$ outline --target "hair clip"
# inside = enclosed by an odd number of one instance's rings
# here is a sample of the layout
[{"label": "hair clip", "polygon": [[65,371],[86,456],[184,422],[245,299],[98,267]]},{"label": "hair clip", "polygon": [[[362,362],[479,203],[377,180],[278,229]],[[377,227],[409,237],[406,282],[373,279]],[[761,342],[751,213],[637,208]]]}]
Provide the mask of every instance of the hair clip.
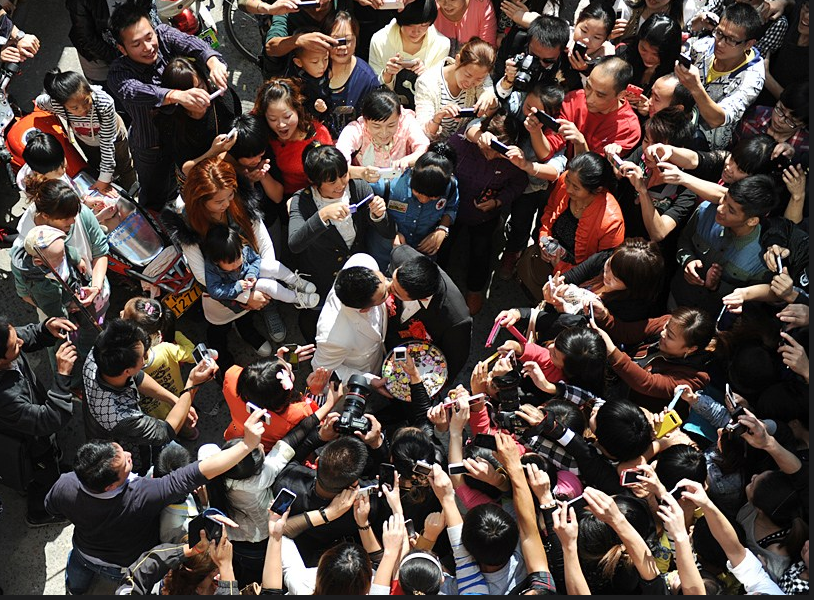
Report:
[{"label": "hair clip", "polygon": [[284,390],[288,391],[293,389],[293,382],[290,375],[289,371],[286,369],[278,371],[276,377],[280,382]]}]

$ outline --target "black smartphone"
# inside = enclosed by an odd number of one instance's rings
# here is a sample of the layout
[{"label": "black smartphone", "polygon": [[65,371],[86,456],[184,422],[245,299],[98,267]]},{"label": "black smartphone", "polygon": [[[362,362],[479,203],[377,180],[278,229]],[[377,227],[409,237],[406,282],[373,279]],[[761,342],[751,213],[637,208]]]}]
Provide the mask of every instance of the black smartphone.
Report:
[{"label": "black smartphone", "polygon": [[497,450],[496,439],[494,435],[482,434],[482,433],[476,435],[472,443],[476,446],[489,449],[495,451]]},{"label": "black smartphone", "polygon": [[775,170],[781,173],[786,169],[791,166],[792,162],[791,158],[784,155],[779,155],[774,162],[774,166]]},{"label": "black smartphone", "polygon": [[476,112],[474,108],[468,107],[470,108],[463,108],[459,109],[458,118],[472,118],[476,117]]},{"label": "black smartphone", "polygon": [[292,371],[299,371],[299,358],[296,352],[296,346],[287,346],[284,356],[284,360],[290,364],[292,368]]},{"label": "black smartphone", "polygon": [[395,477],[396,469],[394,465],[386,463],[382,463],[379,468],[379,487],[382,488],[387,484],[392,490],[395,485]]},{"label": "black smartphone", "polygon": [[738,422],[739,417],[745,415],[745,409],[741,406],[737,406],[731,413],[730,422],[725,427],[726,431],[735,436],[742,436],[747,431],[747,427]]},{"label": "black smartphone", "polygon": [[616,21],[622,19],[622,14],[623,14],[621,9],[616,9],[615,12]]},{"label": "black smartphone", "polygon": [[448,471],[449,475],[463,475],[468,473],[468,472],[463,463],[453,463],[448,466]]},{"label": "black smartphone", "polygon": [[577,53],[583,61],[587,61],[587,50],[588,52],[587,46],[583,43],[578,41],[574,43],[573,52],[576,56]]},{"label": "black smartphone", "polygon": [[492,139],[490,143],[491,148],[505,156],[510,148],[504,144],[496,139]]},{"label": "black smartphone", "polygon": [[271,511],[279,515],[283,515],[293,503],[297,497],[297,494],[284,487],[274,500],[270,508]]},{"label": "black smartphone", "polygon": [[200,530],[203,529],[208,540],[214,540],[216,544],[220,542],[223,532],[224,526],[219,522],[201,513],[190,521],[188,527],[188,543],[190,548],[194,547],[201,541]]},{"label": "black smartphone", "polygon": [[536,111],[535,115],[542,124],[550,129],[555,132],[558,132],[560,125],[555,118],[542,111]]},{"label": "black smartphone", "polygon": [[429,476],[432,472],[432,466],[428,463],[422,460],[418,460],[413,468],[413,472],[420,475]]},{"label": "black smartphone", "polygon": [[347,41],[346,37],[343,37],[339,38],[335,38],[336,42],[336,46],[342,46],[347,45]]},{"label": "black smartphone", "polygon": [[674,490],[673,490],[671,494],[676,501],[677,502],[679,502],[682,498],[682,494],[685,490],[686,489],[682,486],[683,487],[678,487]]},{"label": "black smartphone", "polygon": [[678,63],[682,66],[688,69],[692,66],[692,60],[690,55],[686,53],[680,53],[678,59]]},{"label": "black smartphone", "polygon": [[418,536],[412,519],[406,519],[404,523],[409,538],[412,538]]}]

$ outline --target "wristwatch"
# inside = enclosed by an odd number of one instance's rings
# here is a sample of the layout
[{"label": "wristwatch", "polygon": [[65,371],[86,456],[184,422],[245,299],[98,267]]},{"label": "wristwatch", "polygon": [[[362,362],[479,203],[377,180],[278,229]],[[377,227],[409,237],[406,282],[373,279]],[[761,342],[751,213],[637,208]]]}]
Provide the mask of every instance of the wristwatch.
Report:
[{"label": "wristwatch", "polygon": [[24,37],[26,36],[26,33],[22,30],[18,28],[18,31],[16,37],[13,39],[18,42]]},{"label": "wristwatch", "polygon": [[445,234],[445,239],[449,236],[450,232],[448,227],[443,225],[439,225],[435,228],[437,232],[439,230],[444,232]]}]

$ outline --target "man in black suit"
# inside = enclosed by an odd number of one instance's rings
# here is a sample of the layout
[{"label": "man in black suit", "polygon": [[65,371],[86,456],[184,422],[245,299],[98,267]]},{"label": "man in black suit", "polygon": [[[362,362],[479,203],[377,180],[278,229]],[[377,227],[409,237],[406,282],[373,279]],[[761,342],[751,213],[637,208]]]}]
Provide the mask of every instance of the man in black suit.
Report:
[{"label": "man in black suit", "polygon": [[472,328],[472,319],[463,295],[448,275],[429,258],[407,245],[399,245],[392,249],[390,265],[392,273],[391,291],[395,297],[396,310],[394,315],[389,317],[386,345],[389,349],[411,339],[420,339],[424,330],[432,343],[441,349],[447,360],[449,385],[453,382],[466,363],[470,352]]}]

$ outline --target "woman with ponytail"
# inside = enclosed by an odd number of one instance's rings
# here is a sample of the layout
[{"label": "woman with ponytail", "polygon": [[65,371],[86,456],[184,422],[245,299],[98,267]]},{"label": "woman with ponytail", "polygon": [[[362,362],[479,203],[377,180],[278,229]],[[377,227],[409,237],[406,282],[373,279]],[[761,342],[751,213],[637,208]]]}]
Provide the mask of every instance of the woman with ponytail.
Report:
[{"label": "woman with ponytail", "polygon": [[385,270],[389,264],[392,245],[406,244],[431,257],[435,257],[449,235],[449,231],[456,218],[458,209],[458,183],[453,172],[457,159],[454,148],[443,142],[434,142],[429,147],[428,151],[418,158],[414,166],[405,170],[400,176],[392,180],[380,180],[370,185],[374,193],[385,200],[389,220],[395,223],[398,231],[394,242],[374,232],[368,238],[369,253],[377,260],[381,269]]},{"label": "woman with ponytail", "polygon": [[35,104],[38,108],[56,115],[67,127],[68,136],[74,139],[89,161],[89,167],[99,171],[98,180],[89,188],[105,195],[116,196],[115,192],[110,183],[114,181],[126,190],[130,190],[137,180],[130,153],[126,128],[120,116],[116,113],[113,98],[99,86],[91,85],[83,75],[72,71],[62,72],[57,68],[46,73],[44,80],[44,93],[35,98]]}]

